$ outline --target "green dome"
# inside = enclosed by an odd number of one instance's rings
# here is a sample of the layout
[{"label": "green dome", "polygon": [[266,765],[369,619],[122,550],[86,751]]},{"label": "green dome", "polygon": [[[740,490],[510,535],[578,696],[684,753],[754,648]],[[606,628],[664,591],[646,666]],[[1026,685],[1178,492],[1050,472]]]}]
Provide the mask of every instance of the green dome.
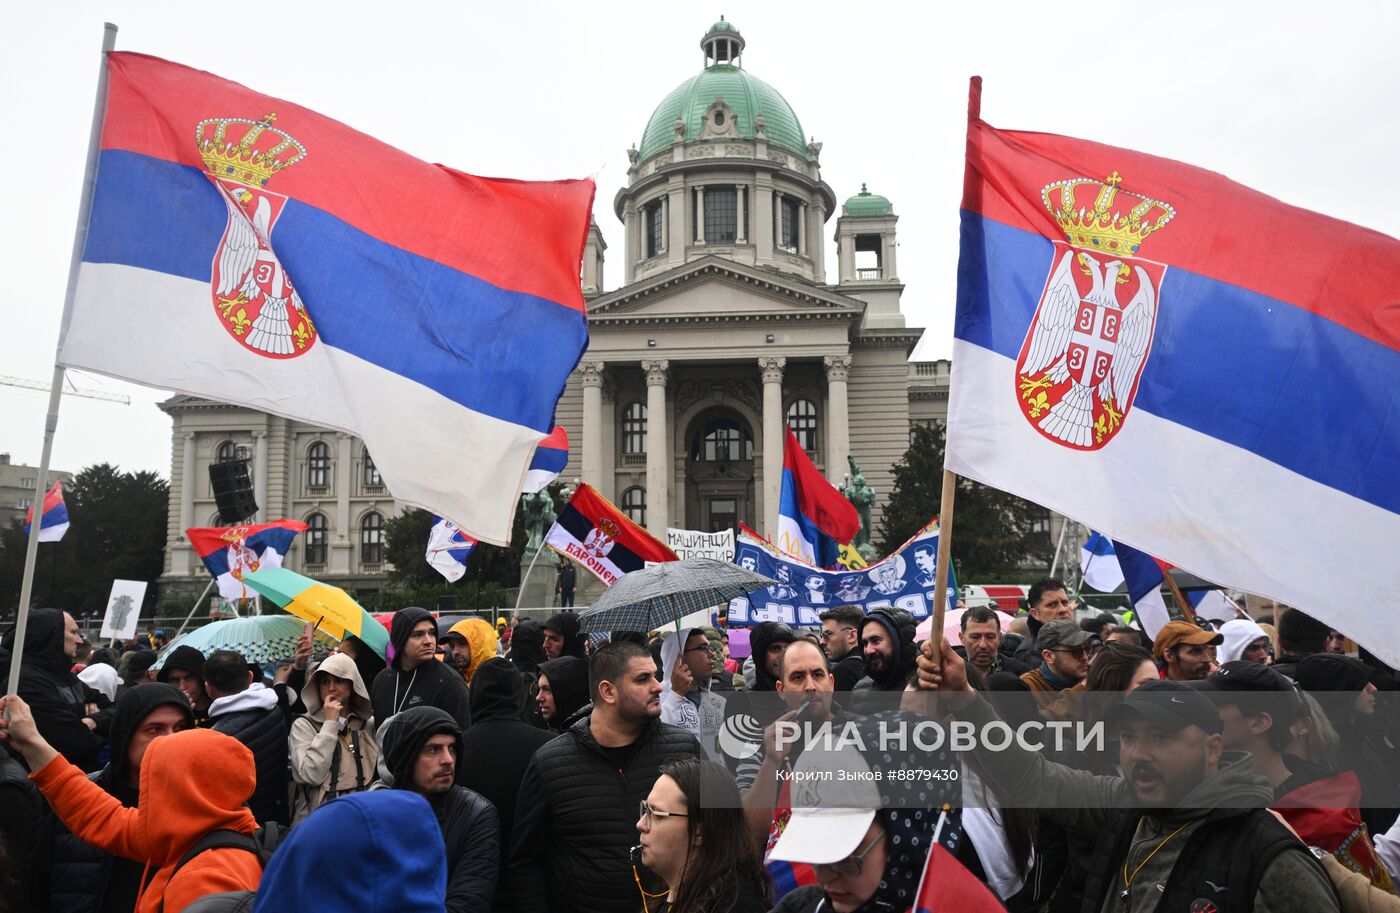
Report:
[{"label": "green dome", "polygon": [[732,31],[737,32],[737,29],[730,23],[724,20],[722,15],[719,21],[711,25],[709,32],[726,31]]},{"label": "green dome", "polygon": [[[674,139],[674,124],[678,117],[684,120],[686,128],[685,141],[695,140],[701,135],[705,114],[719,96],[733,110],[739,134],[746,139],[755,138],[754,119],[760,113],[764,118],[766,139],[771,145],[784,148],[806,158],[806,138],[797,115],[778,91],[739,67],[726,64],[714,64],[680,85],[662,100],[649,119],[639,147],[639,159],[644,160],[669,147]],[[722,25],[733,28],[722,21],[712,28]]]},{"label": "green dome", "polygon": [[886,197],[868,192],[866,185],[863,183],[860,193],[847,199],[843,205],[845,213],[852,216],[875,216],[889,214],[892,210],[892,204]]}]

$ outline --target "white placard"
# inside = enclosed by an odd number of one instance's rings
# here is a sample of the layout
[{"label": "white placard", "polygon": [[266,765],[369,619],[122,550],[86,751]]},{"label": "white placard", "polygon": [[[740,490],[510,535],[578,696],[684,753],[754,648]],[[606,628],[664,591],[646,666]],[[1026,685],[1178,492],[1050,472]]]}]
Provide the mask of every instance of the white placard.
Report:
[{"label": "white placard", "polygon": [[145,592],[148,585],[146,581],[114,580],[104,616],[100,633],[100,638],[126,640],[135,636]]},{"label": "white placard", "polygon": [[705,557],[732,563],[735,545],[734,531],[731,529],[713,533],[681,529],[667,528],[667,544],[679,558]]}]

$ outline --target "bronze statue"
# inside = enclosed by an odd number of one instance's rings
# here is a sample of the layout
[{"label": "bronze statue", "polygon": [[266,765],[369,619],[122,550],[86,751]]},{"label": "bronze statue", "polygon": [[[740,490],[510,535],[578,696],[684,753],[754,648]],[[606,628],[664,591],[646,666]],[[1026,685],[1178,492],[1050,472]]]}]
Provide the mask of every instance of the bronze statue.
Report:
[{"label": "bronze statue", "polygon": [[545,536],[557,518],[553,508],[553,500],[546,489],[530,494],[522,495],[521,507],[524,517],[524,524],[527,537],[525,555],[530,556],[538,552],[543,546]]},{"label": "bronze statue", "polygon": [[876,499],[875,491],[869,486],[861,473],[859,465],[848,454],[848,463],[851,473],[848,483],[841,489],[842,493],[855,507],[860,518],[860,528],[852,542],[864,556],[863,546],[869,546],[870,540],[871,512]]}]

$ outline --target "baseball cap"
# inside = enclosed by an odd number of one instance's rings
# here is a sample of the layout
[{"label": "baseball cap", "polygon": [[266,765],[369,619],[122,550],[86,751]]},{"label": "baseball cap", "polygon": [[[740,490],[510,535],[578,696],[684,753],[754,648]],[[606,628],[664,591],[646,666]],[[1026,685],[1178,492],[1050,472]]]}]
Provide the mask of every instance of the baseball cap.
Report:
[{"label": "baseball cap", "polygon": [[829,749],[813,745],[802,753],[793,770],[791,785],[791,817],[770,854],[770,859],[816,865],[836,863],[852,854],[863,840],[877,811],[882,805],[880,792],[870,766],[860,752],[850,745]]},{"label": "baseball cap", "polygon": [[1081,629],[1075,622],[1068,620],[1057,620],[1045,624],[1041,627],[1037,637],[1037,649],[1042,650],[1057,647],[1077,647],[1082,645],[1092,637],[1090,633]]},{"label": "baseball cap", "polygon": [[1219,632],[1206,630],[1192,623],[1183,621],[1174,621],[1166,624],[1159,631],[1153,643],[1153,655],[1159,662],[1164,659],[1166,650],[1181,645],[1220,645],[1225,637]]},{"label": "baseball cap", "polygon": [[1105,714],[1105,720],[1110,723],[1120,723],[1130,719],[1143,719],[1162,730],[1175,731],[1193,725],[1210,734],[1222,732],[1222,723],[1216,706],[1202,691],[1182,682],[1167,680],[1148,681],[1128,694],[1123,701],[1110,707]]},{"label": "baseball cap", "polygon": [[1192,682],[1192,686],[1206,695],[1218,706],[1233,704],[1255,710],[1266,710],[1274,719],[1276,724],[1290,725],[1301,716],[1301,707],[1296,690],[1287,678],[1270,667],[1249,661],[1238,660],[1226,663],[1203,680]]}]

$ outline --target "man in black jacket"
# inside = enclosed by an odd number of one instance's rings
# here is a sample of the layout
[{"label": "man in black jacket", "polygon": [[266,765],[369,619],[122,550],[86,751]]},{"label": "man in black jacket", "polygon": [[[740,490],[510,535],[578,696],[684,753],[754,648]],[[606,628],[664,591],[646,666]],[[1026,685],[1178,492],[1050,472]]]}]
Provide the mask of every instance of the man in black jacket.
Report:
[{"label": "man in black jacket", "polygon": [[[463,772],[462,785],[482,795],[495,806],[499,817],[502,850],[495,899],[490,908],[497,913],[509,913],[514,910],[513,893],[507,875],[508,858],[520,784],[530,760],[540,747],[554,738],[555,733],[521,721],[526,697],[523,681],[514,666],[503,658],[492,658],[482,664],[474,675],[471,690],[472,728],[463,735],[463,748],[458,763]],[[584,662],[569,658],[552,662]],[[586,667],[583,687],[586,691]]]},{"label": "man in black jacket", "polygon": [[186,644],[175,648],[165,659],[157,675],[157,682],[171,684],[184,693],[191,707],[197,725],[203,726],[206,722],[211,701],[206,689],[204,668],[205,656],[197,649]]},{"label": "man in black jacket", "polygon": [[823,650],[831,665],[831,672],[835,692],[851,692],[857,683],[866,676],[865,660],[859,647],[859,630],[865,616],[861,607],[853,605],[840,605],[822,612],[819,617],[822,623],[821,641]]},{"label": "man in black jacket", "polygon": [[455,784],[464,745],[462,731],[450,714],[436,707],[422,706],[404,711],[392,719],[381,734],[382,766],[390,775],[381,781],[382,787],[411,790],[427,799],[440,825],[446,850],[448,870],[445,903],[447,913],[478,913],[491,909],[497,883],[501,851],[499,819],[495,807],[482,794]]},{"label": "man in black jacket", "polygon": [[[592,715],[538,750],[525,773],[517,803],[509,869],[516,910],[525,913],[635,913],[643,900],[629,888],[635,876],[628,849],[636,843],[638,808],[656,782],[660,766],[671,761],[702,756],[697,741],[685,730],[659,722],[662,684],[657,680],[655,662],[645,648],[629,642],[616,642],[599,649],[590,662],[590,686],[594,707]],[[648,891],[661,889],[654,876],[639,866],[637,871]]]},{"label": "man in black jacket", "polygon": [[1053,621],[1074,619],[1074,603],[1070,598],[1065,583],[1055,578],[1048,577],[1035,582],[1029,589],[1026,601],[1028,611],[1027,622],[1029,631],[1014,658],[1032,669],[1040,665],[1041,657],[1036,641],[1041,627]]},{"label": "man in black jacket", "polygon": [[583,716],[592,711],[589,699],[589,665],[587,660],[571,656],[565,656],[544,662],[539,668],[538,689],[536,704],[539,715],[549,730],[555,733],[566,731]]},{"label": "man in black jacket", "polygon": [[371,702],[375,720],[382,722],[403,711],[422,706],[438,707],[448,713],[464,732],[471,724],[469,690],[460,674],[436,658],[437,625],[429,611],[418,607],[408,607],[396,612],[391,624],[390,638],[394,651],[393,663],[375,677],[371,690]]},{"label": "man in black jacket", "polygon": [[[873,609],[861,624],[859,638],[868,674],[855,688],[855,692],[902,692],[914,672],[917,655],[914,640],[917,627],[912,615],[907,610],[891,608]],[[873,713],[876,707],[868,701],[864,703],[857,702],[855,709]]]},{"label": "man in black jacket", "polygon": [[557,613],[544,622],[544,649],[548,659],[555,659],[564,656],[583,658],[585,654],[586,635],[582,634],[578,615],[571,611]]},{"label": "man in black jacket", "polygon": [[[116,702],[111,728],[111,761],[90,778],[126,807],[138,807],[141,763],[150,744],[157,738],[194,727],[194,719],[186,695],[170,684],[148,683],[127,689]],[[110,854],[80,840],[59,822],[53,848],[53,866],[48,879],[52,913],[129,913],[135,906],[144,865]]]},{"label": "man in black jacket", "polygon": [[256,788],[247,804],[260,826],[273,821],[286,825],[290,819],[288,798],[289,786],[288,745],[289,725],[276,691],[252,682],[252,675],[242,655],[232,650],[217,650],[204,663],[205,687],[212,700],[207,727],[231,736],[243,744],[253,753],[256,770]]},{"label": "man in black jacket", "polygon": [[[93,704],[99,696],[69,671],[83,637],[71,615],[56,609],[32,609],[29,615],[17,694],[29,704],[41,736],[71,763],[90,773],[98,769],[102,741],[94,732],[96,725],[92,718]],[[3,645],[12,655],[15,644],[15,629],[4,636]],[[6,661],[0,674],[8,678],[10,662]]]}]

